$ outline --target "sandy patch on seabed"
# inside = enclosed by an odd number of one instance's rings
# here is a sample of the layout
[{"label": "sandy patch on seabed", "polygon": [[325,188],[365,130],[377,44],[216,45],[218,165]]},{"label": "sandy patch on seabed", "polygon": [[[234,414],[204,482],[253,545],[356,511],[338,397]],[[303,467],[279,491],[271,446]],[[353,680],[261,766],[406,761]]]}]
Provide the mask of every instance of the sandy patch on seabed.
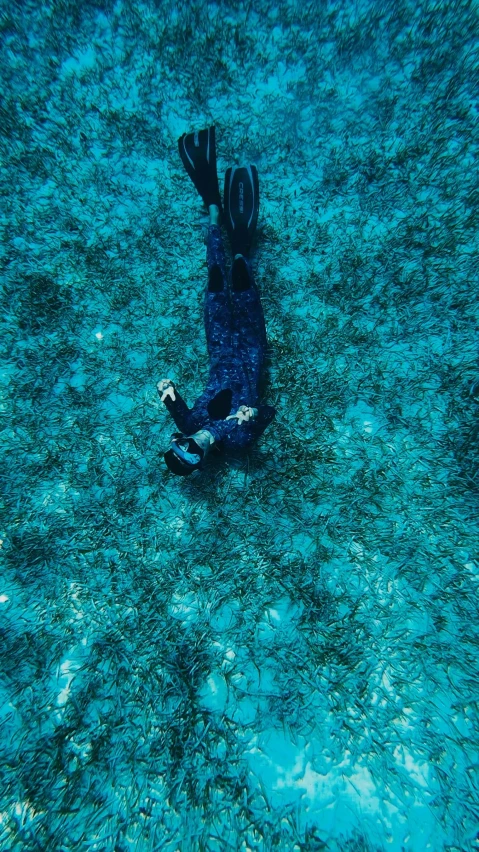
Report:
[{"label": "sandy patch on seabed", "polygon": [[[0,322],[3,489],[0,604],[1,656],[0,848],[7,850],[356,850],[456,852],[477,847],[479,750],[477,741],[478,409],[470,388],[477,377],[477,225],[478,7],[471,3],[224,3],[220,4],[48,2],[1,5],[1,246],[3,291]],[[204,262],[201,207],[176,155],[177,135],[212,122],[217,124],[220,175],[232,160],[257,162],[262,201],[256,260],[272,353],[266,399],[278,406],[277,421],[247,458],[227,459],[187,482],[168,475],[160,456],[173,429],[155,394],[155,381],[169,374],[191,403],[202,387],[207,367],[201,315]]]}]

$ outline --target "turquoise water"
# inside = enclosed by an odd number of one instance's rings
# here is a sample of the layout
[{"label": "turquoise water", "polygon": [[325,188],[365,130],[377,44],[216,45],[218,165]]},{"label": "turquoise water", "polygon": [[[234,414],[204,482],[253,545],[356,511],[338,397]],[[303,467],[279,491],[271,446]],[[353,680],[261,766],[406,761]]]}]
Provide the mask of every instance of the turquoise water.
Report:
[{"label": "turquoise water", "polygon": [[[0,849],[104,852],[218,850],[345,850],[409,852],[474,850],[479,843],[477,592],[479,575],[478,480],[478,326],[478,2],[312,3],[89,2],[51,1],[0,4],[1,66],[0,145],[2,298],[0,311],[2,468],[0,627]],[[256,162],[260,176],[261,202],[255,268],[263,299],[270,348],[265,400],[277,406],[277,419],[249,454],[213,461],[204,472],[182,481],[168,473],[162,460],[173,426],[154,389],[159,378],[172,377],[190,405],[201,391],[208,369],[202,322],[205,216],[177,154],[178,135],[216,123],[220,181],[230,163]]]}]

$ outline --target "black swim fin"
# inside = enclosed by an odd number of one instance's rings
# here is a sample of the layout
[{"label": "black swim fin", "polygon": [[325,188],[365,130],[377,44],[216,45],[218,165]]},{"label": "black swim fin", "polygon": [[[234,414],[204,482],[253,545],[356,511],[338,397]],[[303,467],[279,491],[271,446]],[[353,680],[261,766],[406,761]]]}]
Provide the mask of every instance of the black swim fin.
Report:
[{"label": "black swim fin", "polygon": [[228,168],[225,175],[224,196],[225,223],[229,236],[233,255],[240,254],[248,256],[250,251],[256,229],[259,209],[259,182],[256,166],[252,165],[245,167],[236,166]]},{"label": "black swim fin", "polygon": [[214,126],[195,132],[182,135],[178,140],[179,153],[185,168],[207,208],[214,204],[221,210],[221,198],[218,183],[216,163],[215,127]]}]

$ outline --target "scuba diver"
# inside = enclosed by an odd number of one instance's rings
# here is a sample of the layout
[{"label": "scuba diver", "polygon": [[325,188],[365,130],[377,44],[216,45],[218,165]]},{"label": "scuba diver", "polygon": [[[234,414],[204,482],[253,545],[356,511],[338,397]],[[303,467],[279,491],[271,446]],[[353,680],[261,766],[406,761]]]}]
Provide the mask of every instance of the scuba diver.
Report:
[{"label": "scuba diver", "polygon": [[259,186],[256,166],[227,168],[224,187],[224,219],[230,240],[233,260],[229,277],[226,272],[225,256],[219,223],[222,210],[216,167],[215,126],[200,131],[182,135],[178,141],[179,152],[185,168],[209,212],[210,220],[207,239],[207,256],[208,278],[204,306],[204,317],[210,369],[206,388],[190,410],[170,379],[163,379],[156,385],[159,395],[180,431],[172,436],[170,449],[163,455],[169,470],[178,475],[186,476],[203,467],[205,459],[212,448],[218,450],[244,448],[260,437],[275,415],[274,407],[258,404],[260,378],[267,344],[263,311],[257,287],[254,280],[249,257],[257,222],[259,205]]}]

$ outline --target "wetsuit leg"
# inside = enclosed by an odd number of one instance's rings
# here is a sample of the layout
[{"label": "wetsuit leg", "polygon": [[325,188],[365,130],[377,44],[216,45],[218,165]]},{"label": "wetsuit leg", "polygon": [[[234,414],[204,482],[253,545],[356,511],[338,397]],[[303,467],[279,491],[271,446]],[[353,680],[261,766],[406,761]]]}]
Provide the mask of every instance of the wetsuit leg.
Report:
[{"label": "wetsuit leg", "polygon": [[235,350],[239,353],[244,365],[248,367],[252,381],[258,383],[266,351],[267,341],[263,310],[258,289],[255,283],[250,262],[242,256],[234,261],[231,276],[231,296],[233,316],[233,339]]},{"label": "wetsuit leg", "polygon": [[204,318],[208,351],[210,359],[216,358],[223,352],[231,348],[232,319],[225,264],[225,257],[220,228],[216,225],[210,225],[208,232],[207,249],[208,283],[206,290],[204,308]]}]

